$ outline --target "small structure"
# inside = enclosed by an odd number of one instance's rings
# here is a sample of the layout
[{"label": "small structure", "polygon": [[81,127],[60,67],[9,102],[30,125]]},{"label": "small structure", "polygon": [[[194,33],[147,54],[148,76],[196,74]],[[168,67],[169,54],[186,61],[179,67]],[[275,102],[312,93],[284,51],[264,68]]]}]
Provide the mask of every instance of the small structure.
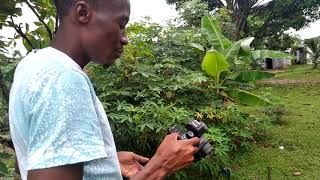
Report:
[{"label": "small structure", "polygon": [[288,69],[291,65],[292,64],[290,59],[276,59],[266,58],[262,63],[261,65],[263,69],[271,70],[274,69]]},{"label": "small structure", "polygon": [[307,51],[305,47],[301,45],[302,46],[295,46],[291,48],[291,55],[292,53],[295,57],[296,56],[295,64],[305,64],[307,61]]}]

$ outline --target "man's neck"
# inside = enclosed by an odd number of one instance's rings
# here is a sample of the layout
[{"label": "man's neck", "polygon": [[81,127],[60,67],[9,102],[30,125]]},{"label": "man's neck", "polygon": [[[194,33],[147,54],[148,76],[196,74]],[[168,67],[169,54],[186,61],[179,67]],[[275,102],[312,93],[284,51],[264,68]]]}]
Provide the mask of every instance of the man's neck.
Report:
[{"label": "man's neck", "polygon": [[89,62],[88,58],[85,54],[81,44],[77,35],[78,34],[71,33],[70,31],[64,30],[67,28],[60,27],[60,29],[58,30],[54,39],[50,44],[50,46],[64,53],[70,57],[73,60],[82,68],[84,68]]}]

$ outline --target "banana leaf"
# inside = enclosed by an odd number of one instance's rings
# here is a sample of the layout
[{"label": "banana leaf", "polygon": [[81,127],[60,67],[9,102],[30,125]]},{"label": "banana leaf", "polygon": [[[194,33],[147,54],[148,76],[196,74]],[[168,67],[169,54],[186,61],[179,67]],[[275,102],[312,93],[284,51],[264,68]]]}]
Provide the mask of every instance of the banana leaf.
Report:
[{"label": "banana leaf", "polygon": [[247,91],[246,91],[239,89],[233,89],[228,91],[227,90],[227,94],[238,101],[240,103],[245,105],[260,106],[264,106],[272,104],[267,100],[258,96]]},{"label": "banana leaf", "polygon": [[221,29],[219,23],[215,18],[210,15],[207,15],[203,17],[201,23],[202,29],[207,36],[207,38],[208,40],[215,50],[220,51],[224,51],[231,46],[231,41],[224,36],[221,31]]},{"label": "banana leaf", "polygon": [[226,59],[223,54],[213,50],[209,51],[208,51],[205,56],[202,63],[202,69],[206,71],[209,75],[213,76],[216,80],[216,85],[220,83],[219,82],[221,72],[226,71],[230,66],[226,60]]},{"label": "banana leaf", "polygon": [[269,72],[259,71],[242,71],[244,72],[239,72],[237,76],[233,79],[236,81],[241,82],[249,82],[265,79],[273,78],[276,75],[274,74]]},{"label": "banana leaf", "polygon": [[254,37],[250,37],[243,40],[245,41],[242,41],[241,46],[239,53],[239,56],[251,56],[252,54],[251,44],[254,39]]}]

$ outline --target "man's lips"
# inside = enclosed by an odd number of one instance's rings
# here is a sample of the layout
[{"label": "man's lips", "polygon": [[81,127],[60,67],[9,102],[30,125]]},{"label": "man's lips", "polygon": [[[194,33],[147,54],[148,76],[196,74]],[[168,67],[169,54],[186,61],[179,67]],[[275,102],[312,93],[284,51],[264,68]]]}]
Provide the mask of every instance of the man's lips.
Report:
[{"label": "man's lips", "polygon": [[117,49],[115,52],[117,56],[117,58],[119,58],[123,52],[123,49]]},{"label": "man's lips", "polygon": [[116,52],[120,54],[124,53],[123,52],[123,49],[118,49]]}]

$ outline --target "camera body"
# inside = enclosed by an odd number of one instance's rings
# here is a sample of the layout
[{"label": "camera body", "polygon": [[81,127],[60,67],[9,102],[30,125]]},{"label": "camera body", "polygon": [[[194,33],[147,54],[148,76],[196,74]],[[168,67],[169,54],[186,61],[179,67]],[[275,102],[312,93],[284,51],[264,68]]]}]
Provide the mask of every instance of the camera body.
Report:
[{"label": "camera body", "polygon": [[200,142],[198,146],[199,150],[195,155],[195,159],[198,160],[208,155],[213,149],[209,142],[202,135],[208,131],[208,128],[205,123],[197,121],[198,120],[192,119],[191,121],[187,123],[186,127],[187,131],[186,132],[182,130],[179,126],[175,125],[169,129],[169,133],[178,133],[179,135],[178,139],[181,140],[186,139],[190,139],[194,137],[196,137],[200,138]]}]

